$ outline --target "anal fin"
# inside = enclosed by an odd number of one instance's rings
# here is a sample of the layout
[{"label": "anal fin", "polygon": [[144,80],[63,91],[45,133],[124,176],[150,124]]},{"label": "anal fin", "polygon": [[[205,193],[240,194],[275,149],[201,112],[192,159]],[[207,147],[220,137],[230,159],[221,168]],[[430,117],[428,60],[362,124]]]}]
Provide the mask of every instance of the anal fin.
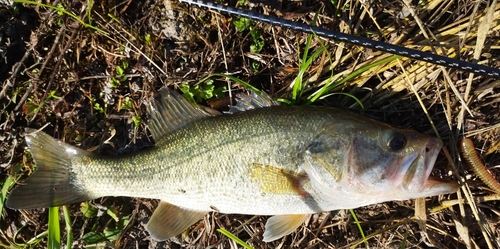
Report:
[{"label": "anal fin", "polygon": [[290,214],[286,215],[279,215],[273,216],[269,218],[265,225],[265,231],[263,235],[263,242],[270,242],[278,239],[284,236],[289,234],[294,231],[310,217],[310,214]]},{"label": "anal fin", "polygon": [[163,241],[182,233],[192,225],[202,219],[207,212],[201,212],[185,209],[171,204],[163,201],[161,201],[159,205],[153,214],[146,227],[148,231],[153,238],[158,241]]}]

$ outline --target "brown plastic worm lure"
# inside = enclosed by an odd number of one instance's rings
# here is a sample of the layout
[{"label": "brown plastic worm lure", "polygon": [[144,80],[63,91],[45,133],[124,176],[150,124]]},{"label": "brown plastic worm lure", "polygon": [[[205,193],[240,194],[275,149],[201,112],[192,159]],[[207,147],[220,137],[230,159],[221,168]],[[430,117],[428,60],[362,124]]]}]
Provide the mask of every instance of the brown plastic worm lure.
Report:
[{"label": "brown plastic worm lure", "polygon": [[489,187],[495,192],[500,194],[500,183],[489,173],[487,169],[482,162],[475,150],[474,144],[470,138],[464,138],[461,142],[461,150],[464,157],[470,167],[477,176]]}]

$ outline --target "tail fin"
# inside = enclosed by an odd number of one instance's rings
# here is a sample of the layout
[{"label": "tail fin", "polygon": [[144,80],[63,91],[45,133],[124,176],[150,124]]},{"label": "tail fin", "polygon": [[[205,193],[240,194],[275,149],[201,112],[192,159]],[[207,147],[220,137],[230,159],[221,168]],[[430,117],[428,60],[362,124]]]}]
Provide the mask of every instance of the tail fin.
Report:
[{"label": "tail fin", "polygon": [[65,144],[42,132],[35,132],[35,129],[26,128],[26,141],[37,167],[36,171],[23,183],[20,183],[15,189],[11,191],[6,204],[10,209],[31,209],[65,205],[72,203],[80,202],[92,199],[78,183],[71,170],[72,164],[72,157],[77,156],[88,155],[89,153],[78,148]]}]

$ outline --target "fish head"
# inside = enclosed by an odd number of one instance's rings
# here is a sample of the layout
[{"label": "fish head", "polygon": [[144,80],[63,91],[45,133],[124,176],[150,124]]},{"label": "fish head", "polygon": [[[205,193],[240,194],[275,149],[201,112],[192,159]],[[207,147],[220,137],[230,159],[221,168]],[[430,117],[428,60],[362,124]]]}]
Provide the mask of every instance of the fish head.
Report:
[{"label": "fish head", "polygon": [[306,152],[306,163],[305,170],[309,177],[313,189],[324,199],[343,199],[342,208],[352,208],[387,201],[412,199],[456,192],[459,185],[455,182],[434,179],[430,177],[437,157],[443,145],[439,139],[418,133],[414,130],[395,128],[385,124],[372,121],[375,123],[359,122],[342,126],[342,133],[338,132],[339,127],[330,127],[321,131],[313,144]]},{"label": "fish head", "polygon": [[347,170],[348,178],[361,180],[363,184],[377,191],[382,191],[390,198],[394,200],[403,200],[444,194],[455,192],[457,188],[457,184],[453,182],[433,180],[430,176],[439,153],[442,147],[442,141],[436,138],[421,134],[413,130],[388,127],[387,128],[372,130],[374,135],[378,133],[378,136],[356,136],[349,152],[349,156],[348,160],[351,167]]}]

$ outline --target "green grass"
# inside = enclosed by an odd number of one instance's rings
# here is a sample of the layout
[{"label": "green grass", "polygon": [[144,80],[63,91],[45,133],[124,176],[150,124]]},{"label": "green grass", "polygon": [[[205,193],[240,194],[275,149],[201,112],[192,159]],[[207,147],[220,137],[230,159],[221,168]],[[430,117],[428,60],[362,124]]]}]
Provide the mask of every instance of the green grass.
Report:
[{"label": "green grass", "polygon": [[356,225],[357,225],[358,229],[360,232],[362,239],[364,242],[367,249],[369,248],[369,246],[363,230],[359,221],[353,209],[349,209],[350,213],[354,220]]},{"label": "green grass", "polygon": [[60,249],[61,245],[60,240],[60,234],[59,213],[59,208],[57,207],[51,207],[50,209],[49,207],[48,217],[49,215],[48,222],[48,248],[51,249]]},{"label": "green grass", "polygon": [[72,225],[70,212],[68,206],[63,206],[63,213],[65,222],[66,234],[67,238],[66,243],[66,247],[67,249],[71,249],[72,247],[73,242]]},{"label": "green grass", "polygon": [[[299,57],[299,70],[297,75],[290,85],[292,89],[290,99],[279,98],[277,101],[291,105],[310,105],[317,101],[333,95],[344,95],[352,98],[363,108],[363,103],[352,94],[341,92],[331,92],[336,88],[345,84],[356,77],[372,68],[396,59],[397,57],[392,58],[389,60],[385,60],[366,66],[355,71],[338,81],[334,80],[335,72],[331,69],[329,78],[324,81],[325,83],[318,89],[311,94],[308,95],[304,101],[303,97],[310,88],[314,88],[314,86],[310,86],[310,82],[304,78],[310,69],[313,62],[319,58],[323,53],[325,53],[331,66],[333,64],[332,57],[328,51],[328,47],[324,44],[320,38],[313,34],[308,35],[304,50],[300,59]],[[311,52],[311,44],[313,37],[320,45],[319,49]],[[316,14],[312,24],[315,25],[317,14]]]},{"label": "green grass", "polygon": [[253,249],[253,247],[252,247],[236,236],[230,232],[223,228],[220,228],[216,230],[218,231],[230,239],[234,241],[238,244],[247,249]]},{"label": "green grass", "polygon": [[87,28],[89,28],[107,35],[108,33],[103,30],[96,27],[91,24],[91,8],[93,4],[92,0],[91,2],[90,0],[88,10],[88,15],[89,23],[84,22],[84,21],[74,14],[68,11],[61,5],[56,6],[45,4],[44,4],[40,2],[25,0],[13,0],[14,3],[33,5],[47,8],[52,9],[56,11],[61,15],[67,15],[82,25]]},{"label": "green grass", "polygon": [[335,94],[340,94],[345,95],[351,97],[362,107],[364,106],[358,99],[350,94],[346,93],[331,93],[332,90],[341,85],[345,84],[356,77],[367,71],[371,69],[390,62],[395,60],[401,56],[393,55],[381,60],[380,60],[356,70],[344,78],[338,81],[329,82],[308,97],[306,104],[311,104],[317,100],[322,99]]},{"label": "green grass", "polygon": [[213,77],[223,77],[231,80],[250,90],[256,92],[254,93],[260,94],[262,91],[246,82],[238,78],[231,75],[224,74],[220,73],[214,73],[200,80],[199,83],[204,82],[209,79]]},{"label": "green grass", "polygon": [[15,182],[15,178],[14,177],[9,175],[2,184],[2,187],[0,191],[0,223],[2,223],[2,221],[3,215],[2,217],[5,202],[8,190],[13,186]]},{"label": "green grass", "polygon": [[29,100],[24,106],[26,109],[25,108],[25,113],[28,115],[34,115],[40,111],[42,107],[44,107],[47,102],[53,99],[61,100],[61,97],[55,95],[56,93],[55,89],[54,91],[51,91],[49,95],[39,104],[35,103],[34,100],[30,99]]},{"label": "green grass", "polygon": [[[116,209],[111,206],[107,206],[106,209],[105,215],[98,215],[100,210],[89,202],[84,202],[81,206],[80,210],[84,216],[87,222],[87,226],[91,229],[83,235],[83,241],[85,246],[89,248],[97,248],[104,243],[116,241],[122,231],[128,224],[130,220],[130,215],[122,216]],[[100,223],[106,224],[105,229],[101,232],[97,230]]]}]

